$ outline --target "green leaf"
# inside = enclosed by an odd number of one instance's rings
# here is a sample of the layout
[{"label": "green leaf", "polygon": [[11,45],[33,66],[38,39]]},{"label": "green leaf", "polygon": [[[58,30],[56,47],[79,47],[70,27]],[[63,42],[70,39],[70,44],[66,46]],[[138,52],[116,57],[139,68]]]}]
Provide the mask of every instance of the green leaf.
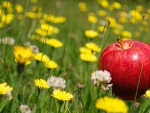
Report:
[{"label": "green leaf", "polygon": [[140,107],[141,111],[141,113],[145,113],[145,112],[149,106],[150,102],[150,100],[148,99],[144,99],[144,100]]},{"label": "green leaf", "polygon": [[1,100],[0,103],[0,113],[2,111],[5,106],[7,102],[7,100]]}]

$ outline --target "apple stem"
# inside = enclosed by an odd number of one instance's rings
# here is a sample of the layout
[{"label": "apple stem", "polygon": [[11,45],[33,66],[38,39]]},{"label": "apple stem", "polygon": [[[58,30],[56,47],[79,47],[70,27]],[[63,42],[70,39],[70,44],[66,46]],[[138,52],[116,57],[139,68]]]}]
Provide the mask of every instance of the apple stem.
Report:
[{"label": "apple stem", "polygon": [[124,49],[124,47],[121,40],[120,41],[120,37],[118,37],[117,40],[121,47],[121,49]]}]

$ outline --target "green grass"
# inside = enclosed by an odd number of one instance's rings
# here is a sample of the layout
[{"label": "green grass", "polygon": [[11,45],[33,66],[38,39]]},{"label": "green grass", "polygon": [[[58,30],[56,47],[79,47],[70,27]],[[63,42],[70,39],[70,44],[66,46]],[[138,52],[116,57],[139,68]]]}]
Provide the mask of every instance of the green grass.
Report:
[{"label": "green grass", "polygon": [[[133,34],[132,35],[131,39],[139,40],[150,44],[150,37],[149,39],[150,32],[141,30],[139,29],[142,27],[149,29],[150,23],[150,17],[146,20],[148,24],[147,26],[143,26],[142,23],[145,20],[140,20],[135,24],[131,24],[130,22],[124,23],[119,22],[119,15],[122,10],[127,13],[131,10],[135,10],[137,5],[141,5],[144,9],[139,13],[142,15],[146,13],[148,14],[147,10],[148,10],[150,3],[149,1],[130,1],[124,0],[120,1],[122,8],[118,10],[111,11],[107,8],[103,8],[96,0],[40,0],[36,3],[31,3],[30,0],[10,0],[13,10],[12,14],[14,15],[12,22],[0,28],[0,38],[3,38],[7,36],[14,38],[15,42],[13,46],[2,44],[0,44],[0,83],[7,82],[13,89],[12,94],[13,98],[10,100],[3,99],[1,95],[0,108],[0,112],[5,113],[20,113],[19,107],[21,104],[25,104],[29,106],[33,113],[57,113],[59,108],[59,104],[57,100],[51,96],[52,94],[52,88],[40,90],[38,93],[38,89],[34,83],[34,79],[38,79],[41,78],[47,80],[47,78],[53,75],[61,77],[66,80],[66,87],[65,91],[71,92],[74,96],[73,100],[65,102],[61,108],[61,113],[105,113],[104,111],[98,110],[95,106],[95,102],[98,97],[97,91],[98,87],[93,85],[90,78],[92,72],[98,70],[97,63],[98,61],[90,63],[85,62],[80,59],[80,55],[79,48],[85,46],[85,42],[94,42],[103,49],[108,45],[116,41],[118,36],[122,38],[121,34],[115,35],[113,30],[117,28],[108,26],[107,31],[103,33],[99,31],[99,36],[91,40],[85,36],[84,31],[92,28],[92,25],[87,19],[88,14],[91,12],[95,13],[98,21],[102,20],[106,22],[107,26],[107,20],[103,17],[98,16],[97,13],[98,10],[105,10],[108,16],[115,18],[117,23],[121,24],[124,28],[120,32],[126,30]],[[35,35],[35,29],[40,26],[40,18],[31,19],[25,16],[25,12],[31,11],[34,6],[42,8],[42,13],[47,14],[51,14],[55,16],[63,16],[67,19],[65,23],[60,24],[48,23],[60,29],[60,33],[47,37],[50,38],[55,38],[59,40],[63,43],[63,47],[56,49],[52,50],[52,47],[41,42],[37,40],[33,40],[28,37],[28,35]],[[14,45],[24,45],[24,42],[29,42],[33,45],[36,45],[39,49],[39,51],[49,56],[51,60],[53,60],[57,62],[59,66],[57,69],[52,69],[49,73],[41,61],[38,65],[37,65],[35,60],[32,60],[30,65],[25,66],[25,70],[19,76],[16,69],[17,65],[13,53]],[[149,105],[150,107],[150,100],[143,98],[140,100],[141,104],[138,109],[134,109],[135,101],[126,102],[129,108],[129,113],[146,113],[150,112]],[[19,14],[15,11],[15,4],[19,4],[23,6],[24,10],[21,14],[23,17],[22,21],[17,19]],[[87,4],[88,10],[87,12],[81,12],[78,6],[78,2],[84,2]],[[111,89],[107,91],[100,90],[99,97],[108,96],[112,96]],[[85,84],[81,94],[78,94],[77,91],[78,83]],[[0,0],[0,10],[4,10],[7,15],[7,9],[1,6],[3,0]],[[139,37],[135,37],[134,33],[138,31],[142,35]],[[93,29],[96,30],[100,23],[98,22],[94,25]],[[95,55],[99,58],[100,52]],[[114,2],[114,0],[109,2],[110,4]],[[0,14],[0,23],[2,18]],[[20,23],[24,23],[21,27]],[[79,96],[81,98],[76,98]]]}]

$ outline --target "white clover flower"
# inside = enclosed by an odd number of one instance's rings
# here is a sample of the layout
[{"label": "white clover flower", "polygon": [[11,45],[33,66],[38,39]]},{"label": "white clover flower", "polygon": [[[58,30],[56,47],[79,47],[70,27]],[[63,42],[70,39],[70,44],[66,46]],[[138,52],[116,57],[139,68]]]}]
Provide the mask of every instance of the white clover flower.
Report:
[{"label": "white clover flower", "polygon": [[10,46],[14,45],[15,42],[13,38],[9,37],[4,37],[6,38],[1,39],[1,43],[3,44],[12,45]]},{"label": "white clover flower", "polygon": [[38,54],[39,52],[39,50],[37,46],[33,45],[30,46],[30,47],[32,51],[34,54]]},{"label": "white clover flower", "polygon": [[107,84],[110,83],[111,79],[112,80],[111,76],[109,72],[105,70],[104,71],[100,70],[99,70],[97,71],[94,73],[93,73],[91,77],[91,81],[92,81],[94,85],[98,85],[102,84],[101,87],[102,89],[107,90],[109,89],[110,86],[111,88],[112,84]]},{"label": "white clover flower", "polygon": [[21,113],[31,113],[31,112],[30,108],[26,105],[20,105],[20,109]]},{"label": "white clover flower", "polygon": [[52,76],[48,78],[47,81],[48,85],[51,87],[53,87],[53,89],[65,89],[66,85],[66,82],[63,78],[59,77]]}]

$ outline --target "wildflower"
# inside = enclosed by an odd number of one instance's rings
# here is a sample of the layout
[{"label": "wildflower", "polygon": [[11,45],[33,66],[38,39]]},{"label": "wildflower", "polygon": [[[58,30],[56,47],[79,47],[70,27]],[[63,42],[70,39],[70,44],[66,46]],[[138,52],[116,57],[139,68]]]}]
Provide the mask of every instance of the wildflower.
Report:
[{"label": "wildflower", "polygon": [[111,80],[112,79],[110,73],[108,71],[104,70],[105,71],[99,70],[97,71],[96,72],[92,74],[91,79],[93,83],[94,84],[98,85],[102,82],[109,83]]},{"label": "wildflower", "polygon": [[55,48],[58,48],[63,46],[63,43],[60,41],[56,39],[47,39],[46,41],[46,45],[47,44]]},{"label": "wildflower", "polygon": [[18,63],[24,65],[25,63],[33,58],[33,54],[31,49],[30,48],[30,47],[19,46],[15,46],[14,49],[14,55],[17,62]]},{"label": "wildflower", "polygon": [[37,14],[33,12],[26,12],[26,17],[33,19],[37,18]]},{"label": "wildflower", "polygon": [[80,83],[78,83],[78,88],[83,88],[84,86],[84,84]]},{"label": "wildflower", "polygon": [[106,0],[100,0],[98,1],[101,6],[105,8],[108,8],[109,6],[109,2]]},{"label": "wildflower", "polygon": [[50,60],[48,56],[43,54],[44,53],[39,53],[34,55],[34,59],[38,61],[46,62]]},{"label": "wildflower", "polygon": [[144,95],[145,97],[150,98],[150,90],[147,90]]},{"label": "wildflower", "polygon": [[13,88],[6,84],[8,83],[5,82],[3,83],[1,83],[0,86],[0,93],[1,95],[5,95],[9,93],[9,92],[13,90]]},{"label": "wildflower", "polygon": [[52,89],[61,89],[59,90],[64,89],[65,89],[66,85],[66,80],[62,79],[64,78],[52,76],[48,78],[47,81],[48,85],[52,87],[54,88]]},{"label": "wildflower", "polygon": [[23,7],[21,5],[17,4],[15,7],[15,8],[18,13],[22,13],[23,11]]},{"label": "wildflower", "polygon": [[90,54],[92,54],[92,51],[89,49],[85,47],[80,47],[79,50],[81,53]]},{"label": "wildflower", "polygon": [[73,95],[65,91],[58,90],[54,90],[52,94],[53,97],[61,101],[65,101],[70,100],[73,98]]},{"label": "wildflower", "polygon": [[121,35],[123,36],[121,37],[131,38],[132,37],[132,33],[128,31],[122,31]]},{"label": "wildflower", "polygon": [[59,33],[59,29],[58,28],[48,24],[43,23],[42,25],[41,23],[41,27],[40,30],[41,28],[43,33],[43,30],[47,32],[49,34],[54,34],[52,33],[57,34]]},{"label": "wildflower", "polygon": [[107,112],[108,113],[127,113],[128,112],[128,108],[124,101],[120,99],[111,97],[106,97],[106,96],[102,98],[99,98],[96,102],[95,106],[97,107],[95,108],[101,109]]},{"label": "wildflower", "polygon": [[10,46],[14,45],[14,41],[15,42],[13,38],[9,37],[6,37],[2,39],[1,42],[3,44],[12,45]]},{"label": "wildflower", "polygon": [[85,32],[85,36],[89,38],[94,38],[98,36],[98,32],[93,30],[86,30]]},{"label": "wildflower", "polygon": [[121,4],[117,2],[115,2],[112,4],[114,9],[120,9],[121,8]]},{"label": "wildflower", "polygon": [[97,47],[99,46],[92,42],[88,42],[90,43],[86,43],[86,47],[94,52],[100,52],[101,50],[101,48]]},{"label": "wildflower", "polygon": [[107,18],[106,16],[106,20],[109,20],[110,24],[109,26],[112,27],[116,27],[116,19],[112,17],[108,16]]},{"label": "wildflower", "polygon": [[80,57],[83,61],[89,62],[93,62],[97,61],[97,57],[95,55],[91,54],[86,54],[82,53],[81,52]]},{"label": "wildflower", "polygon": [[49,69],[53,69],[58,67],[58,64],[55,62],[51,60],[50,60],[46,62],[44,62],[45,67],[47,67]]},{"label": "wildflower", "polygon": [[35,3],[39,0],[30,0],[30,2]]},{"label": "wildflower", "polygon": [[110,83],[111,79],[112,79],[110,73],[108,71],[104,70],[105,71],[99,70],[97,71],[94,73],[93,73],[91,77],[91,81],[92,81],[94,85],[100,85],[101,83],[101,88],[105,90],[108,90],[109,88],[110,86],[111,88],[112,84],[107,84]]},{"label": "wildflower", "polygon": [[103,26],[99,26],[98,25],[97,30],[101,32],[105,32],[107,30],[103,28],[105,27]]},{"label": "wildflower", "polygon": [[35,79],[34,81],[36,86],[38,86],[36,87],[43,89],[41,88],[46,89],[50,88],[50,87],[45,80],[41,79]]},{"label": "wildflower", "polygon": [[51,21],[53,23],[57,24],[64,23],[66,20],[66,18],[62,16],[59,16],[51,18],[50,22]]},{"label": "wildflower", "polygon": [[102,10],[98,10],[97,13],[98,15],[102,17],[106,16],[107,12]]},{"label": "wildflower", "polygon": [[33,45],[31,45],[30,48],[34,54],[38,54],[39,52],[39,50],[37,46]]},{"label": "wildflower", "polygon": [[97,21],[97,17],[93,14],[90,13],[88,16],[88,21],[92,23],[96,23]]},{"label": "wildflower", "polygon": [[20,105],[20,109],[21,113],[31,113],[31,112],[30,108],[26,105]]},{"label": "wildflower", "polygon": [[141,20],[142,20],[142,15],[138,12],[134,10],[132,10],[128,13],[131,15],[132,19]]},{"label": "wildflower", "polygon": [[88,9],[86,5],[86,3],[81,2],[77,4],[79,5],[78,6],[82,12],[86,12]]},{"label": "wildflower", "polygon": [[139,13],[140,12],[144,9],[143,8],[141,5],[138,5],[137,7],[136,5],[136,9]]},{"label": "wildflower", "polygon": [[2,5],[4,8],[8,8],[12,7],[12,4],[11,3],[7,1],[4,1],[3,0]]}]

